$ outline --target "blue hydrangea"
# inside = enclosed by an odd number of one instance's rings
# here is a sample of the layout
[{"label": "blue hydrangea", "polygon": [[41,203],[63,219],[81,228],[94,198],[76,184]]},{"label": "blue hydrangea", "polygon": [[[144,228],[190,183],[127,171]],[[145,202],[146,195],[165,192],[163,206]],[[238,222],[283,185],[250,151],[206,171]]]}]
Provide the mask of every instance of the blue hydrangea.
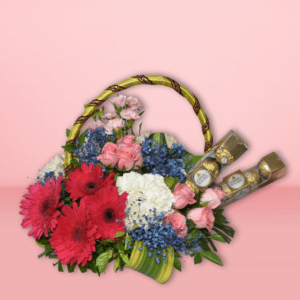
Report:
[{"label": "blue hydrangea", "polygon": [[[177,253],[179,251],[186,255],[189,253],[185,246],[186,242],[186,239],[182,237],[178,237],[176,230],[172,227],[172,223],[166,224],[165,223],[161,224],[156,221],[162,221],[164,217],[164,214],[156,215],[154,212],[154,216],[153,220],[148,223],[148,227],[149,228],[145,229],[145,223],[142,226],[131,231],[131,237],[132,241],[141,241],[144,243],[144,247],[146,247],[150,250],[148,253],[149,257],[151,257],[153,253],[157,263],[160,263],[160,261],[166,262],[166,254],[162,251],[167,249],[170,245]],[[138,250],[143,250],[143,247],[139,247]]]},{"label": "blue hydrangea", "polygon": [[163,176],[170,176],[176,178],[178,178],[181,183],[185,182],[186,178],[186,172],[190,165],[190,159],[187,157],[188,153],[181,144],[173,144],[173,148],[171,149],[168,148],[166,143],[162,143],[161,145],[158,145],[157,140],[154,146],[152,144],[152,139],[146,137],[142,145],[143,167],[145,167],[149,173],[162,175]]},{"label": "blue hydrangea", "polygon": [[[73,152],[74,153],[78,156],[79,162],[80,164],[87,163],[88,165],[91,163],[96,166],[99,162],[98,160],[97,162],[97,158],[101,153],[102,149],[107,142],[110,142],[115,143],[116,141],[115,135],[113,134],[110,135],[106,134],[104,128],[96,128],[95,130],[89,129],[87,130],[86,135],[86,140],[78,149]],[[78,141],[77,144],[78,146]]]}]

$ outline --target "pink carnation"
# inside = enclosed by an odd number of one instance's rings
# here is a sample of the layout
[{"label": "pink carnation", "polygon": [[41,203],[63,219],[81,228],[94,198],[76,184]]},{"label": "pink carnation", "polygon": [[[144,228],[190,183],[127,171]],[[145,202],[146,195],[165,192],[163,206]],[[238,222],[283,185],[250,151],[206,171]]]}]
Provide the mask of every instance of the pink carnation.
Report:
[{"label": "pink carnation", "polygon": [[92,122],[89,126],[90,129],[95,130],[96,128],[100,128],[105,126],[105,124],[99,120],[95,121],[97,122]]},{"label": "pink carnation", "polygon": [[125,121],[120,118],[114,118],[116,119],[112,119],[107,122],[104,127],[105,129],[105,133],[108,134],[113,134],[113,130],[117,130],[123,128],[125,125]]},{"label": "pink carnation", "polygon": [[139,109],[143,109],[143,107],[140,103],[138,99],[130,96],[130,97],[127,98],[126,102],[127,106],[128,104],[132,110]]},{"label": "pink carnation", "polygon": [[122,118],[126,119],[127,120],[132,120],[130,119],[136,120],[140,118],[139,114],[134,110],[133,110],[130,108],[122,110],[120,114]]},{"label": "pink carnation", "polygon": [[117,96],[111,99],[111,103],[114,103],[117,107],[121,108],[119,107],[124,107],[126,104],[126,96],[124,95],[121,95]]},{"label": "pink carnation", "polygon": [[114,113],[106,113],[103,117],[102,115],[102,119],[107,119],[108,120],[113,119],[118,117],[117,113],[113,112]]}]

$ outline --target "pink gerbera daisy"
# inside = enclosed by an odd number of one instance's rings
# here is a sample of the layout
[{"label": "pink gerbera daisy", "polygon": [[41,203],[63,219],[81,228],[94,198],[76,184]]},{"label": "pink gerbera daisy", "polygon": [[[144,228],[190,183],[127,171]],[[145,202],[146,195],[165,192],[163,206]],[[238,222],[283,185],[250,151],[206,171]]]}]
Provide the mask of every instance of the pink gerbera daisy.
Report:
[{"label": "pink gerbera daisy", "polygon": [[53,249],[55,249],[54,254],[60,259],[62,264],[70,263],[72,266],[77,260],[77,264],[81,264],[83,266],[92,259],[92,254],[95,250],[95,234],[98,226],[92,224],[91,219],[88,213],[85,209],[85,205],[82,201],[79,207],[75,201],[73,204],[73,210],[69,205],[63,206],[62,211],[63,215],[59,218],[57,226],[55,230],[51,235],[49,240]]},{"label": "pink gerbera daisy", "polygon": [[86,208],[89,212],[91,216],[92,222],[98,226],[96,236],[97,240],[100,236],[102,241],[108,238],[114,240],[114,236],[117,231],[124,231],[125,224],[123,220],[126,216],[125,212],[126,204],[128,193],[126,192],[119,196],[118,189],[116,186],[108,186],[104,188],[97,191],[94,195],[83,198],[86,205]]},{"label": "pink gerbera daisy", "polygon": [[60,198],[61,190],[61,185],[62,177],[60,174],[55,184],[54,176],[50,182],[50,178],[46,180],[46,184],[44,187],[41,183],[37,183],[28,187],[29,194],[24,195],[25,199],[21,201],[21,207],[23,210],[19,213],[22,215],[26,215],[22,222],[22,227],[25,228],[32,226],[33,228],[29,231],[28,235],[32,235],[36,239],[40,239],[43,233],[48,237],[48,230],[53,231],[55,228],[57,223],[57,219],[60,215],[60,212],[56,209],[60,207],[65,203],[63,201],[58,203]]},{"label": "pink gerbera daisy", "polygon": [[116,181],[112,178],[116,177],[114,173],[109,173],[107,177],[104,180],[104,174],[102,170],[102,167],[98,165],[94,166],[93,164],[88,165],[85,163],[81,165],[81,170],[77,167],[69,176],[69,180],[65,180],[66,190],[70,195],[73,201],[74,201],[82,197],[87,196],[94,195],[96,191],[108,185],[114,185]]}]

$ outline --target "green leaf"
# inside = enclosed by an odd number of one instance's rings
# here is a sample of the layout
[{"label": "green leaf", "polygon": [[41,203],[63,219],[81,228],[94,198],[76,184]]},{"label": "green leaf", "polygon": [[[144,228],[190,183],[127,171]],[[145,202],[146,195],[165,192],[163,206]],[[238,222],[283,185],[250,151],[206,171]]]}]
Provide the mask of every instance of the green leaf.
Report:
[{"label": "green leaf", "polygon": [[127,254],[123,254],[125,253],[123,251],[119,251],[119,253],[121,257],[125,264],[129,264],[129,258]]},{"label": "green leaf", "polygon": [[110,258],[111,258],[112,254],[112,250],[110,248],[109,250],[99,255],[96,260],[96,266],[97,266],[100,273],[104,272],[106,268]]},{"label": "green leaf", "polygon": [[193,165],[197,163],[203,156],[193,156],[192,161],[191,161]]},{"label": "green leaf", "polygon": [[114,268],[115,273],[118,269],[120,264],[120,257],[118,256],[115,263]]},{"label": "green leaf", "polygon": [[198,264],[202,262],[202,257],[200,253],[199,252],[195,255],[194,260],[194,264]]},{"label": "green leaf", "polygon": [[125,126],[127,130],[128,129],[131,128],[133,125],[135,120],[132,119],[127,121]]},{"label": "green leaf", "polygon": [[180,254],[179,253],[175,251],[174,254],[175,258],[179,258],[180,256]]},{"label": "green leaf", "polygon": [[228,235],[233,238],[235,231],[230,227],[223,224],[220,224],[216,223],[215,222],[214,227],[216,227],[220,229],[226,233]]},{"label": "green leaf", "polygon": [[68,145],[62,146],[63,149],[69,152],[75,151],[77,148],[77,146],[73,144]]},{"label": "green leaf", "polygon": [[86,131],[84,132],[79,136],[78,141],[81,146],[83,143],[84,143],[86,135]]},{"label": "green leaf", "polygon": [[201,205],[199,206],[204,207],[208,205],[210,201],[205,201],[199,204]]},{"label": "green leaf", "polygon": [[139,117],[140,116],[146,111],[141,111],[143,112],[139,113]]},{"label": "green leaf", "polygon": [[186,241],[188,242],[195,239],[197,240],[200,235],[200,230],[198,229],[193,229],[186,237]]},{"label": "green leaf", "polygon": [[181,271],[181,265],[180,261],[176,258],[174,260],[174,267],[179,271]]},{"label": "green leaf", "polygon": [[75,263],[71,266],[68,262],[67,266],[69,274],[70,273],[74,272],[75,266],[76,268],[76,263]]},{"label": "green leaf", "polygon": [[112,240],[109,238],[108,238],[104,240],[102,244],[105,244],[114,243],[117,241]]},{"label": "green leaf", "polygon": [[154,133],[150,135],[149,138],[152,139],[152,145],[153,147],[156,143],[160,146],[162,143],[166,143],[166,141],[165,134],[163,133]]},{"label": "green leaf", "polygon": [[194,229],[196,225],[194,221],[190,219],[188,219],[186,223],[188,227],[189,232],[193,230]]},{"label": "green leaf", "polygon": [[209,260],[221,266],[223,266],[222,262],[218,256],[214,253],[210,251],[203,251],[198,253],[200,254],[200,255]]},{"label": "green leaf", "polygon": [[121,237],[125,235],[125,232],[123,231],[117,231],[115,235],[114,234],[114,238],[116,238]]},{"label": "green leaf", "polygon": [[87,270],[86,266],[82,267],[84,266],[78,265],[79,269],[80,269],[81,273],[83,273],[87,272]]},{"label": "green leaf", "polygon": [[103,120],[101,118],[104,114],[104,107],[100,110],[96,110],[96,112],[100,120]]},{"label": "green leaf", "polygon": [[58,270],[59,272],[63,272],[63,268],[60,260],[59,259],[58,266]]},{"label": "green leaf", "polygon": [[215,235],[211,235],[207,237],[207,238],[216,240],[224,243],[225,242],[227,241],[223,238],[225,237],[223,237],[219,234],[213,234]]},{"label": "green leaf", "polygon": [[141,133],[142,121],[139,125],[139,135],[141,135]]},{"label": "green leaf", "polygon": [[172,177],[168,176],[166,176],[164,180],[165,184],[169,187],[173,194],[175,186],[179,181],[179,179],[177,178]]},{"label": "green leaf", "polygon": [[213,230],[223,237],[225,241],[229,244],[231,240],[229,237],[228,237],[222,232],[214,227],[213,226]]},{"label": "green leaf", "polygon": [[69,137],[71,130],[67,129],[66,130],[66,136]]}]

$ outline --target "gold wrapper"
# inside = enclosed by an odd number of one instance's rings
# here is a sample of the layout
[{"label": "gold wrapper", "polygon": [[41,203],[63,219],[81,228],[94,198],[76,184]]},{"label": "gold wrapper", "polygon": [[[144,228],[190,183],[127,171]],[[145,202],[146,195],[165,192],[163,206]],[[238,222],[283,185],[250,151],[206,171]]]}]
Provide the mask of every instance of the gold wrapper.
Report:
[{"label": "gold wrapper", "polygon": [[230,189],[226,183],[222,182],[220,185],[221,189],[226,193],[226,197],[228,198],[231,197],[232,193],[232,190]]},{"label": "gold wrapper", "polygon": [[221,164],[231,164],[234,160],[233,156],[230,153],[227,149],[223,148],[220,148],[216,150],[215,155],[216,160]]},{"label": "gold wrapper", "polygon": [[188,185],[193,193],[197,194],[199,191],[197,188],[191,181],[187,180],[185,183]]},{"label": "gold wrapper", "polygon": [[259,184],[261,181],[260,175],[258,173],[255,169],[250,169],[243,172],[243,173],[245,176],[247,180],[250,184],[251,186],[255,186]]},{"label": "gold wrapper", "polygon": [[213,160],[208,159],[203,162],[203,166],[209,171],[216,177],[218,176],[219,172],[219,166],[217,162]]},{"label": "gold wrapper", "polygon": [[260,173],[266,178],[268,178],[270,176],[271,172],[271,170],[267,163],[263,160],[259,163],[259,164],[258,168]]}]

